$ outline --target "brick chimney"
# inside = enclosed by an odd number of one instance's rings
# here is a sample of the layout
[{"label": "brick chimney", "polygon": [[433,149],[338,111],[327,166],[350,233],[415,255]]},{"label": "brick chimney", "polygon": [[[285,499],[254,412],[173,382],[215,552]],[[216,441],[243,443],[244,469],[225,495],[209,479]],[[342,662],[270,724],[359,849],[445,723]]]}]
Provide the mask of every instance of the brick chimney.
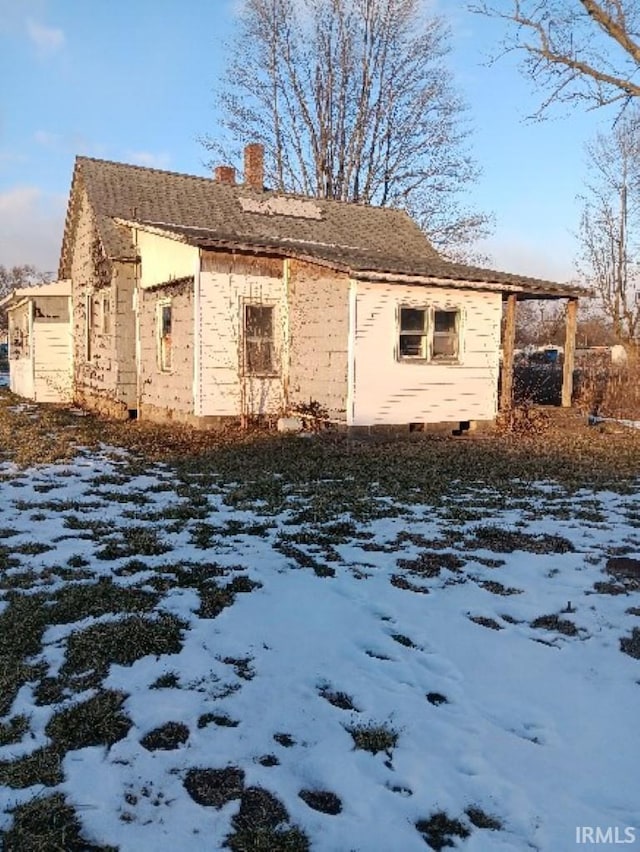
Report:
[{"label": "brick chimney", "polygon": [[264,190],[264,146],[259,143],[249,143],[244,150],[244,184],[261,192]]},{"label": "brick chimney", "polygon": [[214,180],[218,183],[222,183],[234,185],[236,181],[235,168],[227,165],[215,166],[214,173]]}]

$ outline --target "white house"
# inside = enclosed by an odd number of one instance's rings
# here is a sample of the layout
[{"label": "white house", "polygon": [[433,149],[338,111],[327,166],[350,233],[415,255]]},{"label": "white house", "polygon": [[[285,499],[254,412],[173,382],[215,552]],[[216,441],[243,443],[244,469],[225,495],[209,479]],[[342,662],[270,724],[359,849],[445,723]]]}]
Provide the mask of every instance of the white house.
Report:
[{"label": "white house", "polygon": [[436,252],[417,225],[402,211],[329,200],[305,198],[264,190],[262,146],[250,144],[245,151],[244,184],[236,184],[234,169],[220,166],[212,179],[84,158],[76,161],[63,243],[59,275],[72,281],[74,341],[74,391],[77,402],[112,415],[178,421],[204,427],[231,420],[294,413],[311,403],[332,420],[350,427],[444,422],[455,424],[494,420],[498,409],[499,357],[503,303],[508,304],[504,349],[513,345],[513,318],[516,302],[523,299],[568,299],[571,319],[580,290],[545,281],[447,261]]}]

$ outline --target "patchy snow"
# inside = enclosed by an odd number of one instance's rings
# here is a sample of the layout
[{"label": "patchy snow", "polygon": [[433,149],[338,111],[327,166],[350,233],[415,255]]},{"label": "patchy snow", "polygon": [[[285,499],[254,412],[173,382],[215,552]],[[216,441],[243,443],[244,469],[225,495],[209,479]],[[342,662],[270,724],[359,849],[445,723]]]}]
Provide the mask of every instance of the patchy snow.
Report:
[{"label": "patchy snow", "polygon": [[[60,789],[75,808],[88,841],[133,850],[200,850],[222,848],[240,804],[238,797],[218,808],[195,803],[183,785],[189,769],[242,768],[245,786],[268,789],[319,852],[428,849],[415,824],[440,811],[463,822],[471,834],[451,842],[465,850],[564,850],[574,848],[578,826],[633,828],[640,849],[639,777],[640,660],[621,652],[620,639],[639,626],[640,592],[602,593],[593,584],[612,581],[602,570],[610,554],[639,555],[638,495],[582,492],[570,498],[554,483],[540,483],[527,501],[505,509],[491,508],[492,490],[457,490],[443,508],[389,505],[388,515],[357,525],[357,535],[337,535],[332,551],[315,542],[325,528],[295,521],[306,498],[292,493],[288,510],[272,516],[265,508],[238,509],[227,499],[232,487],[210,489],[200,518],[184,518],[184,487],[164,465],[128,479],[125,455],[118,461],[110,454],[81,456],[73,463],[24,471],[1,465],[0,529],[7,552],[20,553],[20,565],[0,572],[6,578],[34,571],[33,587],[50,593],[74,580],[51,570],[83,562],[78,583],[110,576],[117,585],[143,588],[172,564],[214,562],[227,571],[224,582],[242,576],[262,585],[241,593],[214,618],[201,617],[199,590],[170,583],[157,607],[188,622],[179,654],[143,657],[129,666],[112,664],[103,686],[127,693],[123,708],[134,724],[126,736],[109,748],[92,746],[67,752]],[[28,753],[47,743],[45,727],[55,707],[37,705],[29,685],[21,688],[8,715],[30,715],[32,731],[18,744],[0,746],[0,762]],[[101,616],[47,628],[40,656],[54,677],[64,662],[66,640],[73,630],[117,616]],[[154,530],[165,551],[149,555],[101,555],[131,527]],[[172,750],[147,751],[140,738],[167,722],[183,722],[189,729],[188,741]],[[355,747],[350,727],[378,725],[397,735],[396,746],[374,754]],[[23,790],[0,786],[0,831],[11,826],[10,808],[49,791],[41,785]],[[304,790],[332,791],[343,805],[337,816],[312,810],[298,794]],[[501,547],[498,532],[555,538],[537,552]],[[501,830],[474,827],[465,812],[473,806],[501,821]],[[531,626],[537,618],[554,615],[575,625],[575,634]],[[427,552],[440,565],[420,575],[414,561]],[[354,709],[340,709],[324,697],[332,692],[348,695]],[[204,713],[224,715],[238,725],[203,724]],[[156,680],[174,672],[179,685],[150,689]],[[51,548],[39,553],[21,552],[38,543]],[[144,564],[117,574],[133,557]],[[313,564],[331,574],[317,577]]]}]

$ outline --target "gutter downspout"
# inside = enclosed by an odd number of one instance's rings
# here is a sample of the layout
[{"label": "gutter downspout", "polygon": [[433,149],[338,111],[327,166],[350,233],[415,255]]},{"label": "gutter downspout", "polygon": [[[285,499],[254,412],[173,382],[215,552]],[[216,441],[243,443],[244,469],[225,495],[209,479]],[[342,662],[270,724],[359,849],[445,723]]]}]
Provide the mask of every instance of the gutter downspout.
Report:
[{"label": "gutter downspout", "polygon": [[283,413],[285,417],[289,410],[290,365],[290,262],[288,258],[283,259],[283,295],[282,342],[281,372],[283,396]]},{"label": "gutter downspout", "polygon": [[193,327],[193,371],[192,392],[194,417],[202,417],[202,387],[201,364],[201,283],[202,249],[199,249],[196,261],[196,267],[194,271]]},{"label": "gutter downspout", "polygon": [[72,402],[75,395],[74,379],[75,361],[74,332],[74,323],[73,298],[70,294],[68,298],[68,318],[67,341],[69,356],[68,385],[68,400]]},{"label": "gutter downspout", "polygon": [[348,332],[348,363],[347,386],[347,405],[346,418],[348,427],[355,425],[355,405],[356,383],[356,364],[355,360],[356,354],[357,312],[357,281],[351,279],[349,283],[349,309]]},{"label": "gutter downspout", "polygon": [[[139,277],[140,261],[136,259],[134,270],[134,284],[132,298],[132,308],[134,312],[135,330],[135,353],[136,375],[136,407],[138,420],[140,416],[142,400],[141,361],[141,347],[140,332]],[[133,241],[136,252],[136,257],[139,258],[138,245],[138,231],[134,226],[133,231]]]},{"label": "gutter downspout", "polygon": [[34,332],[34,304],[33,300],[29,300],[27,308],[28,312],[29,353],[30,359],[30,370],[32,386],[33,400],[38,401],[37,397],[36,386],[35,363],[36,358],[35,349],[36,350]]}]

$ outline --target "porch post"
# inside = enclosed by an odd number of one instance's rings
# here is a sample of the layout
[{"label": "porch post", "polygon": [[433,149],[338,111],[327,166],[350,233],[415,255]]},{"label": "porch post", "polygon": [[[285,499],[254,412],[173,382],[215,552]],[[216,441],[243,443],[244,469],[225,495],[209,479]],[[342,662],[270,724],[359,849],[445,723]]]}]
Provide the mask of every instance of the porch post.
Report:
[{"label": "porch post", "polygon": [[507,299],[504,333],[502,345],[503,354],[502,365],[501,392],[500,396],[499,409],[502,411],[507,411],[512,407],[513,395],[513,359],[515,343],[515,327],[517,298],[516,294],[510,294]]},{"label": "porch post", "polygon": [[575,344],[577,324],[577,306],[578,302],[577,298],[572,298],[567,301],[566,310],[566,320],[562,393],[562,407],[571,407],[573,388],[573,376],[575,360]]}]

